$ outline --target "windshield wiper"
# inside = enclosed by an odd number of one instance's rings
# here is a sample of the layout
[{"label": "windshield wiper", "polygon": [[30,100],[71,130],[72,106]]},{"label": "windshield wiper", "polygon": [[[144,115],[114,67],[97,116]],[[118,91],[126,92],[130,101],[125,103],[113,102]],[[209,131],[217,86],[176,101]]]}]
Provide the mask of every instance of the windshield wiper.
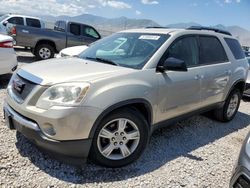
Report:
[{"label": "windshield wiper", "polygon": [[85,57],[86,59],[93,60],[100,62],[101,62],[113,65],[118,66],[119,66],[119,64],[107,59],[96,57],[97,58],[89,57]]}]

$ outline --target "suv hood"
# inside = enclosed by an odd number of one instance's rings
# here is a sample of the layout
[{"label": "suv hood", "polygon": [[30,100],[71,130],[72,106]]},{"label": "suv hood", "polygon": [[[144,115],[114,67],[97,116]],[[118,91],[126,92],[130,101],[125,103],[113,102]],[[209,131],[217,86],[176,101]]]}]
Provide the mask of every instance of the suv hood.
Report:
[{"label": "suv hood", "polygon": [[62,58],[58,59],[55,59],[37,62],[23,67],[16,73],[24,78],[37,84],[44,85],[51,85],[59,83],[75,81],[84,81],[89,82],[109,76],[109,77],[116,74],[120,74],[119,75],[128,73],[135,70],[132,69],[101,63],[93,61],[85,60],[77,58]]}]

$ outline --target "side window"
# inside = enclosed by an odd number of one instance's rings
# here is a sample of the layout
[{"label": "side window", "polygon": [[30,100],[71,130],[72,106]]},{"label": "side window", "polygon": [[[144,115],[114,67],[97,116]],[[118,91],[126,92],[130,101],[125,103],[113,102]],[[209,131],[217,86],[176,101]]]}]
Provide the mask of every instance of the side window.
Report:
[{"label": "side window", "polygon": [[164,59],[164,60],[171,57],[179,59],[184,61],[188,67],[194,66],[198,64],[199,56],[199,50],[198,43],[196,39],[196,37],[185,37],[174,42],[170,47],[167,52],[167,54]]},{"label": "side window", "polygon": [[218,63],[227,62],[228,60],[227,56],[223,47],[219,40],[215,37],[205,36],[201,36],[199,37],[200,47],[200,64],[213,64]]},{"label": "side window", "polygon": [[61,21],[56,21],[54,25],[54,30],[57,30],[59,26],[60,22]]},{"label": "side window", "polygon": [[73,23],[70,23],[70,33],[74,34],[72,35],[80,36],[81,34],[81,25]]},{"label": "side window", "polygon": [[65,21],[61,21],[59,25],[60,31],[65,31],[66,29],[66,22]]},{"label": "side window", "polygon": [[41,28],[41,25],[40,20],[31,18],[26,18],[26,20],[27,26],[39,28]]},{"label": "side window", "polygon": [[83,26],[83,36],[85,36],[98,39],[100,38],[99,34],[91,27],[87,26]]},{"label": "side window", "polygon": [[239,60],[237,59],[241,59],[245,58],[245,55],[241,47],[241,46],[237,40],[229,38],[225,38],[225,40],[230,49],[233,54],[235,58],[235,59]]},{"label": "side window", "polygon": [[13,17],[9,19],[8,18],[8,22],[12,24],[19,25],[24,25],[24,19],[21,17]]},{"label": "side window", "polygon": [[66,22],[62,21],[58,21],[55,23],[54,30],[62,32],[65,32],[66,28]]}]

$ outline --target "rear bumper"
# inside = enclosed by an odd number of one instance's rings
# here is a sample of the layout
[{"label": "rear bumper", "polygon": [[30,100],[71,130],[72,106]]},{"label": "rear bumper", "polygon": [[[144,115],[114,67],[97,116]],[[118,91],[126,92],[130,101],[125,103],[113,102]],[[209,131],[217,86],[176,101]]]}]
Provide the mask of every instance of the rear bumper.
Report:
[{"label": "rear bumper", "polygon": [[12,64],[14,65],[9,65],[8,67],[0,68],[0,75],[2,75],[14,72],[17,68],[18,67],[17,64]]},{"label": "rear bumper", "polygon": [[18,64],[17,61],[16,55],[13,49],[5,49],[0,52],[0,75],[5,74],[11,73],[12,72],[16,70]]},{"label": "rear bumper", "polygon": [[19,132],[39,147],[47,152],[52,153],[57,159],[62,160],[68,163],[73,164],[81,164],[85,162],[88,156],[88,155],[92,141],[92,139],[88,139],[68,141],[61,141],[53,140],[44,135],[40,129],[38,124],[37,124],[31,120],[24,117],[16,112],[9,106],[6,103],[4,106],[5,121],[7,126],[11,129],[17,130]]}]

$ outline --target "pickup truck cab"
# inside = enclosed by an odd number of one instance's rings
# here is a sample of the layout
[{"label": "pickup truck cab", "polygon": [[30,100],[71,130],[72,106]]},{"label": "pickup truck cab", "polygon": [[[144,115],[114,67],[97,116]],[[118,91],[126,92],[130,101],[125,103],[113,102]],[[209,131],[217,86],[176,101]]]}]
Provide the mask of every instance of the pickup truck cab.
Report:
[{"label": "pickup truck cab", "polygon": [[8,24],[19,25],[31,27],[42,28],[46,27],[45,26],[45,24],[40,18],[28,16],[23,15],[11,14],[5,14],[1,16],[0,17],[0,25],[6,27],[7,27]]},{"label": "pickup truck cab", "polygon": [[91,26],[80,23],[63,21],[57,21],[54,26],[54,29],[42,29],[38,28],[26,27],[18,25],[13,29],[11,30],[15,32],[10,34],[13,36],[18,46],[30,47],[33,53],[37,58],[42,60],[46,59],[53,58],[56,53],[67,47],[77,46],[82,45],[88,45],[93,42],[101,38],[100,34]]}]

